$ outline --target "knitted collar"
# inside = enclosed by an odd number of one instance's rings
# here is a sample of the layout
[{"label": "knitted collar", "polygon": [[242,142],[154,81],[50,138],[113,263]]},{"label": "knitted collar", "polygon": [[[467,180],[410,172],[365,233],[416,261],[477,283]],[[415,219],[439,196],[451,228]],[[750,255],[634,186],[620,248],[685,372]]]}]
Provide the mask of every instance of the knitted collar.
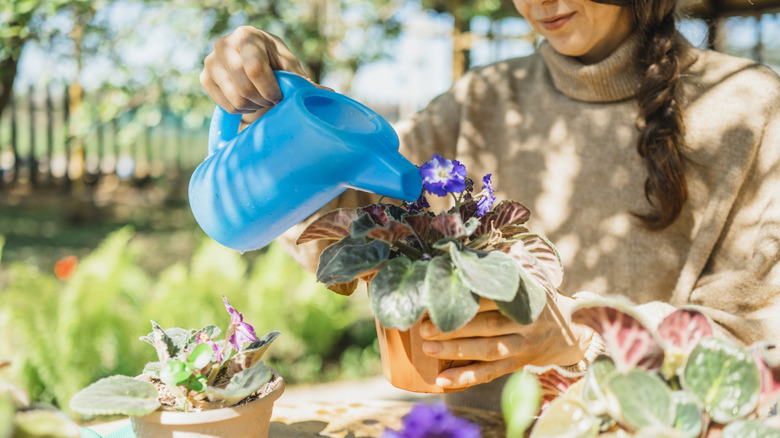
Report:
[{"label": "knitted collar", "polygon": [[[637,61],[641,42],[641,36],[638,32],[634,32],[610,55],[600,62],[593,64],[585,64],[575,58],[558,53],[546,40],[542,42],[539,50],[545,61],[551,74],[554,85],[560,92],[575,100],[590,102],[613,102],[633,98],[644,74]],[[681,71],[686,68],[695,60],[695,56],[690,49],[691,45],[682,36],[678,36],[681,47],[682,56],[680,60]]]}]

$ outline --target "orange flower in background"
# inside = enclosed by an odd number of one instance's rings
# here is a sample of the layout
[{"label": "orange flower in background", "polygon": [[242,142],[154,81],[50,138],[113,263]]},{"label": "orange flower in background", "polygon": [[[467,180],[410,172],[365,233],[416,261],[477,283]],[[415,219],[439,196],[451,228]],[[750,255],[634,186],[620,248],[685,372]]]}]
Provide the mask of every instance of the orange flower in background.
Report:
[{"label": "orange flower in background", "polygon": [[72,276],[76,269],[78,264],[78,258],[74,255],[69,255],[58,260],[55,264],[54,268],[54,272],[56,277],[61,280],[65,280]]}]

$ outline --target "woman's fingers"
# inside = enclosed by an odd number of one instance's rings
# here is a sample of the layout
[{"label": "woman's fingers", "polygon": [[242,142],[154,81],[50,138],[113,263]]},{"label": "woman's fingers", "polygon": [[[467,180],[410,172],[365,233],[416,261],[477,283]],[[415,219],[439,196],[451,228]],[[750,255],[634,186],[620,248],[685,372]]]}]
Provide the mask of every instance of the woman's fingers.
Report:
[{"label": "woman's fingers", "polygon": [[216,103],[229,112],[246,114],[270,107],[281,101],[283,96],[273,72],[275,70],[286,70],[307,77],[294,55],[280,39],[264,31],[248,26],[241,26],[228,35],[215,41],[214,50],[204,59],[204,68],[200,78],[204,88]]},{"label": "woman's fingers", "polygon": [[518,358],[512,357],[500,360],[487,362],[479,362],[472,364],[442,371],[436,379],[436,384],[444,388],[453,389],[469,387],[477,384],[486,383],[506,374],[512,373],[524,365]]},{"label": "woman's fingers", "polygon": [[204,69],[200,76],[201,83],[204,88],[212,99],[220,106],[227,111],[233,113],[248,113],[258,109],[260,106],[247,99],[241,95],[228,68],[223,61],[224,54],[218,56],[215,51],[206,57],[204,64]]},{"label": "woman's fingers", "polygon": [[519,325],[495,309],[486,311],[479,311],[472,320],[460,329],[450,332],[440,332],[430,320],[426,320],[421,324],[420,333],[423,339],[430,340],[446,340],[462,338],[482,337],[486,337],[516,333]]},{"label": "woman's fingers", "polygon": [[266,50],[261,46],[252,42],[248,42],[239,46],[239,54],[242,66],[241,75],[245,78],[247,87],[251,88],[252,92],[262,99],[264,103],[263,107],[272,106],[281,101],[283,96],[273,73],[272,63]]},{"label": "woman's fingers", "polygon": [[493,361],[503,359],[512,356],[518,356],[518,352],[522,351],[527,343],[525,338],[516,334],[511,335],[499,336],[488,338],[468,338],[451,341],[423,341],[422,348],[427,355],[443,359],[456,359],[486,361]]}]

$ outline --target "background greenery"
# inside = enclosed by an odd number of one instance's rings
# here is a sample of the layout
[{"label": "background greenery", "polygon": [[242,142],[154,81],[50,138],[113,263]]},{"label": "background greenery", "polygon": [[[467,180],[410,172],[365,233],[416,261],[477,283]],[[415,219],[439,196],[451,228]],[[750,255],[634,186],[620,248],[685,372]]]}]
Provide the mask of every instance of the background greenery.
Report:
[{"label": "background greenery", "polygon": [[[110,374],[136,375],[155,355],[152,348],[137,338],[151,331],[150,319],[166,327],[198,328],[210,322],[225,327],[230,320],[220,298],[224,294],[261,335],[275,329],[283,333],[268,353],[266,361],[281,372],[289,384],[371,376],[380,372],[375,332],[366,302],[335,295],[316,282],[312,274],[305,271],[277,245],[243,255],[227,249],[209,239],[196,227],[186,204],[173,202],[152,207],[139,205],[126,209],[127,214],[105,212],[87,222],[70,215],[53,200],[48,208],[26,202],[0,207],[0,225],[6,234],[0,261],[0,361],[11,360],[12,368],[4,374],[26,389],[33,400],[48,402],[66,408],[71,395],[90,382]],[[73,276],[63,281],[54,276],[53,265],[61,256],[77,253],[80,262]]]}]

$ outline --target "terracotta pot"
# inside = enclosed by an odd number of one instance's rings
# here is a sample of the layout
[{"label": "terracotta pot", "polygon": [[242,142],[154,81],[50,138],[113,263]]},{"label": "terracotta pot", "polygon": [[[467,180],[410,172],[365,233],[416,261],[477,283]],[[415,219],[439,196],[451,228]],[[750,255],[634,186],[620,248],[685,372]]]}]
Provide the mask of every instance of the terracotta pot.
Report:
[{"label": "terracotta pot", "polygon": [[194,412],[157,411],[151,414],[141,417],[131,417],[131,424],[135,436],[149,438],[267,438],[274,402],[280,397],[284,390],[284,380],[277,374],[275,388],[263,397],[240,406]]},{"label": "terracotta pot", "polygon": [[441,393],[456,392],[462,389],[444,389],[435,384],[436,377],[444,370],[473,363],[469,361],[462,361],[440,360],[426,355],[422,349],[422,339],[419,332],[422,319],[406,331],[384,328],[377,319],[376,326],[382,363],[385,378],[395,387],[412,392],[423,393]]}]

